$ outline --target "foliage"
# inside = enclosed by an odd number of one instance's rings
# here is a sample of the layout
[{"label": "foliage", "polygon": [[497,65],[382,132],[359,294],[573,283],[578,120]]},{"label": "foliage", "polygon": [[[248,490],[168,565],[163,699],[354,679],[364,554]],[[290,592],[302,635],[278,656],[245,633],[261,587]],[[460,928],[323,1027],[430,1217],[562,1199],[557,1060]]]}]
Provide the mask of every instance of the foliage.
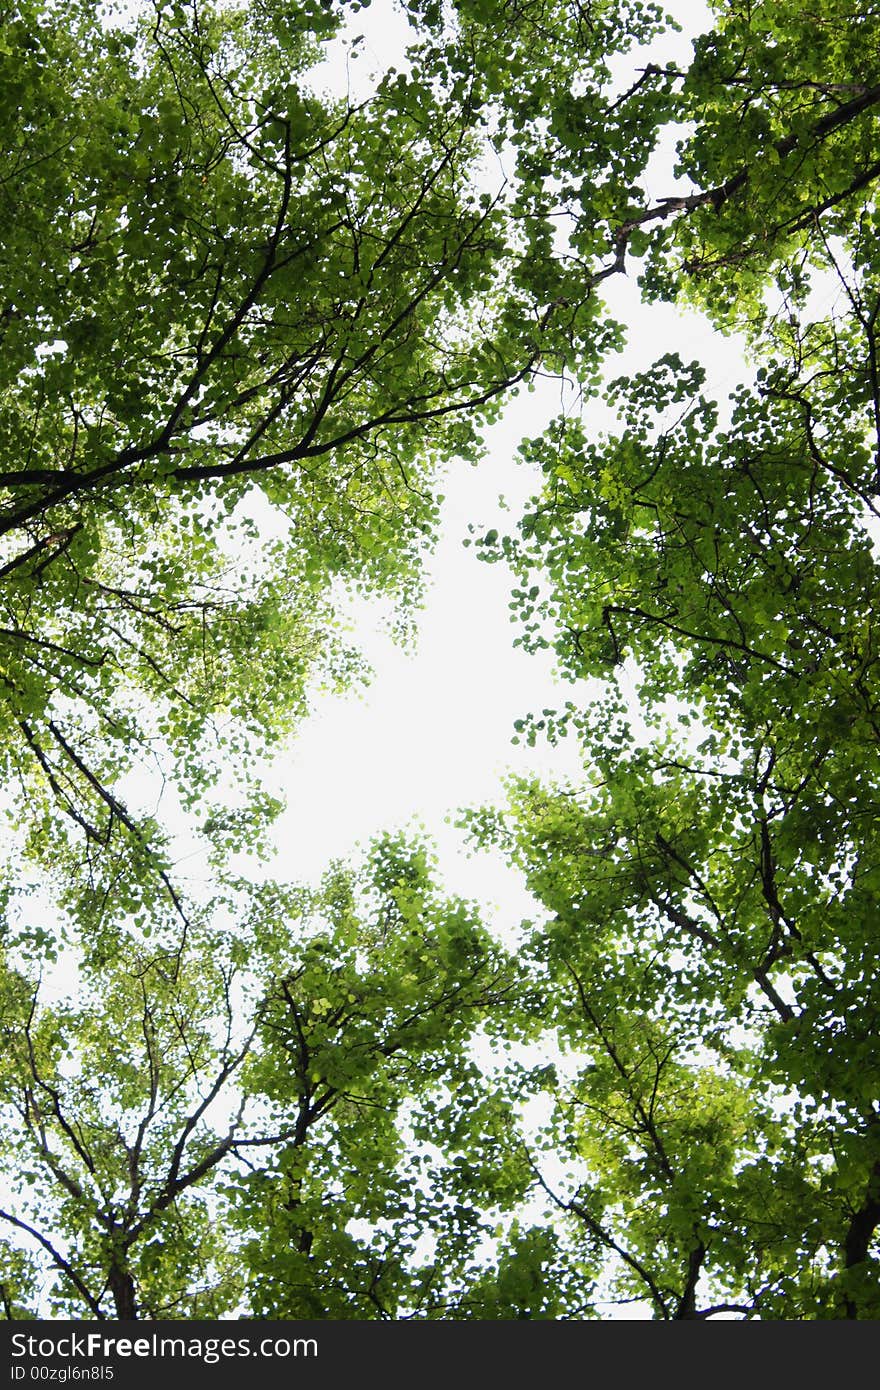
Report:
[{"label": "foliage", "polygon": [[[266,883],[258,891],[234,882],[192,922],[187,939],[173,955],[137,947],[127,933],[105,944],[99,967],[85,961],[62,993],[7,964],[2,993],[3,1064],[0,1091],[15,1202],[2,1216],[46,1257],[42,1297],[59,1316],[218,1318],[246,1309],[261,1317],[392,1317],[399,1308],[444,1309],[452,1297],[451,1275],[464,1279],[492,1208],[509,1206],[530,1182],[514,1152],[504,1166],[474,1165],[475,1134],[503,1147],[508,1100],[488,1086],[468,1047],[477,1023],[514,995],[517,972],[464,904],[439,896],[425,852],[398,840],[379,843],[359,876],[338,865],[317,893]],[[10,1246],[15,1259],[3,1279],[12,1284],[22,1255]],[[428,1230],[435,1232],[432,1252],[418,1248]],[[410,1131],[424,1139],[411,1154],[406,1141]],[[57,1228],[44,1231],[49,1209]]]},{"label": "foliage", "polygon": [[[0,763],[14,803],[3,891],[0,1100],[8,1136],[0,1294],[6,1317],[594,1318],[623,1303],[662,1319],[880,1317],[877,890],[877,499],[880,483],[877,5],[720,3],[687,68],[662,61],[663,16],[652,4],[409,0],[410,50],[360,97],[321,94],[312,69],[357,4],[158,5],[100,22],[92,7],[23,1],[5,9],[0,55],[2,269]],[[511,958],[467,905],[441,896],[425,850],[390,836],[373,847],[362,870],[336,865],[318,891],[232,878],[229,854],[260,849],[275,811],[255,769],[303,713],[318,672],[351,684],[361,667],[333,630],[340,583],[417,604],[420,559],[437,523],[439,466],[457,454],[475,458],[508,393],[545,371],[564,375],[588,403],[624,333],[603,308],[602,285],[636,267],[644,297],[698,305],[719,327],[744,331],[754,370],[728,401],[713,400],[683,348],[603,387],[620,427],[601,436],[572,408],[521,449],[545,481],[513,534],[479,541],[481,556],[513,565],[520,644],[554,650],[574,698],[521,721],[522,735],[577,738],[584,760],[582,785],[511,784],[509,807],[470,813],[475,841],[503,847],[545,911]],[[212,881],[191,901],[172,871],[175,800],[212,847]],[[656,198],[653,157],[677,139],[677,179]],[[233,767],[240,786],[223,806],[216,785]]]},{"label": "foliage", "polygon": [[567,1221],[573,1246],[612,1261],[596,1269],[596,1289],[615,1299],[641,1298],[654,1317],[876,1318],[880,1313],[876,887],[877,657],[872,618],[878,582],[876,536],[880,411],[875,332],[880,296],[876,197],[876,17],[827,8],[727,6],[681,83],[682,101],[698,122],[678,151],[681,167],[701,190],[630,221],[649,230],[644,278],[648,293],[696,299],[720,322],[748,328],[755,378],[719,404],[704,393],[704,369],[673,352],[606,389],[621,428],[597,439],[577,417],[561,418],[523,449],[546,479],[514,536],[482,542],[488,559],[504,554],[519,571],[514,603],[526,648],[553,647],[567,676],[603,680],[603,697],[521,721],[525,737],[577,735],[585,756],[583,787],[514,786],[509,819],[477,818],[477,835],[508,846],[552,920],[533,944],[560,1034],[583,1064],[556,1089],[553,1143],[582,1165],[580,1179],[548,1194]]}]

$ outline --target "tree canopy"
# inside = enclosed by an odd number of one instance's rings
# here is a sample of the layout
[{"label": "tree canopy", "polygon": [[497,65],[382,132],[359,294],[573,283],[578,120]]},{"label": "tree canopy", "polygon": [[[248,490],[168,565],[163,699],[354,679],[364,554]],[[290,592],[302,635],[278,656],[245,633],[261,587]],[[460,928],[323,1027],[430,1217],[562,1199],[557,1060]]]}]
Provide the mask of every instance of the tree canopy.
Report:
[{"label": "tree canopy", "polygon": [[[5,6],[0,34],[0,439],[0,685],[8,850],[3,876],[0,1101],[9,1142],[0,1181],[0,1289],[5,1317],[595,1318],[632,1304],[648,1318],[880,1318],[880,1027],[877,662],[880,242],[880,15],[875,4],[718,1],[685,67],[664,60],[669,18],[650,2],[408,0],[409,49],[361,95],[329,96],[314,75],[319,56],[348,42],[358,3],[153,4],[117,14],[24,0]],[[507,804],[464,812],[475,845],[501,847],[540,905],[514,951],[436,881],[427,847],[388,833],[360,866],[335,864],[317,890],[234,871],[238,850],[260,851],[277,807],[258,769],[304,714],[317,675],[344,686],[362,679],[361,660],[336,627],[340,584],[389,597],[412,625],[447,460],[480,457],[487,427],[540,374],[561,375],[578,399],[520,449],[544,483],[514,527],[476,541],[481,558],[511,565],[517,643],[554,652],[574,698],[520,720],[519,738],[577,740],[584,776],[567,784],[512,780]],[[682,334],[647,370],[611,377],[607,361],[626,341],[602,294],[621,275],[637,276],[643,298],[694,307],[747,344],[749,366],[728,399],[715,399]],[[176,877],[173,847],[180,820],[211,851],[212,879],[196,893]],[[620,423],[598,432],[589,407],[599,393]]]}]

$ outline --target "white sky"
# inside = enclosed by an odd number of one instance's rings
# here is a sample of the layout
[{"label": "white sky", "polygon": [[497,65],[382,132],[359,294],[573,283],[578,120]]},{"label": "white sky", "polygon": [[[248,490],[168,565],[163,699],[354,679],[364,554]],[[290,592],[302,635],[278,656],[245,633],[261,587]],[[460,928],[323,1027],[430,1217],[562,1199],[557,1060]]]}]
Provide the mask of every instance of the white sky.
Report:
[{"label": "white sky", "polygon": [[[513,746],[513,720],[577,697],[579,688],[554,680],[551,654],[529,655],[512,645],[518,630],[510,621],[509,602],[514,578],[505,565],[480,562],[474,549],[462,546],[472,522],[480,535],[491,527],[511,529],[524,501],[539,487],[540,477],[514,459],[517,443],[524,433],[536,434],[558,405],[559,389],[543,382],[540,391],[518,397],[493,433],[490,455],[476,467],[463,463],[452,466],[446,483],[440,542],[430,564],[428,592],[415,653],[402,652],[382,629],[383,606],[360,599],[351,604],[354,640],[365,652],[376,674],[367,691],[322,697],[274,770],[289,805],[277,829],[285,875],[313,878],[328,861],[385,829],[394,830],[416,816],[439,843],[444,876],[454,892],[484,896],[483,870],[463,860],[462,840],[443,822],[457,807],[500,799],[506,772],[577,773],[574,744]],[[662,308],[638,315],[637,347],[625,354],[626,367],[644,366],[668,347],[671,332],[696,356],[708,345],[732,383],[742,368],[734,345],[712,343],[710,330],[698,319]],[[635,298],[634,286],[624,285],[616,298]],[[623,371],[623,362],[617,358],[610,370]],[[503,492],[510,510],[498,505]]]},{"label": "white sky", "polygon": [[[522,435],[535,435],[560,407],[560,383],[542,382],[536,392],[519,394],[492,433],[490,455],[476,467],[460,462],[451,468],[445,488],[441,538],[429,570],[429,589],[415,654],[400,651],[382,630],[381,606],[360,600],[352,604],[353,636],[374,667],[375,677],[366,692],[322,697],[273,772],[289,806],[276,829],[280,855],[274,872],[315,882],[332,857],[346,856],[377,834],[417,824],[437,843],[441,874],[449,890],[482,902],[496,930],[512,927],[535,908],[513,873],[495,855],[470,856],[461,835],[448,822],[459,807],[502,800],[506,773],[536,771],[549,776],[578,771],[574,745],[512,746],[514,719],[577,697],[577,688],[554,681],[551,655],[531,656],[512,646],[516,634],[508,608],[513,580],[505,565],[480,563],[474,550],[462,547],[469,527],[511,529],[527,498],[539,489],[540,478],[514,459]],[[664,306],[642,307],[634,280],[614,277],[606,296],[613,313],[630,326],[630,346],[607,364],[609,377],[641,369],[668,350],[700,358],[710,371],[709,387],[724,393],[743,377],[743,361],[738,345],[715,334],[700,316]],[[343,90],[375,65],[398,62],[402,27],[385,4],[357,14],[353,30],[366,32],[357,63],[321,67],[321,80]],[[664,46],[663,57],[688,62],[691,36],[709,22],[709,10],[697,0],[672,5],[687,30]],[[671,174],[657,165],[650,178],[652,196],[675,189]],[[586,419],[596,430],[614,423],[600,404],[593,403]],[[635,55],[621,63],[620,86],[628,85],[645,55]],[[502,493],[510,510],[498,507]]]}]

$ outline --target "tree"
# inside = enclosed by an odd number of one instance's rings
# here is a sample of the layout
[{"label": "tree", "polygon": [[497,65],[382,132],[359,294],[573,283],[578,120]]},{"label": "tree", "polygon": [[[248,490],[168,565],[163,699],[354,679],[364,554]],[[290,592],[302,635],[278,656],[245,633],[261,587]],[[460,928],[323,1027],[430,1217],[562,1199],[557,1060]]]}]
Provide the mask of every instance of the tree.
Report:
[{"label": "tree", "polygon": [[[645,1301],[654,1316],[691,1319],[725,1311],[765,1319],[880,1316],[880,1115],[873,1038],[878,1014],[876,909],[877,663],[871,615],[878,581],[876,535],[880,411],[875,332],[879,302],[876,189],[876,17],[794,5],[768,11],[730,5],[681,80],[682,100],[698,124],[678,157],[699,190],[631,217],[632,237],[660,223],[643,244],[648,292],[698,300],[719,322],[748,330],[756,373],[723,407],[702,394],[704,371],[671,352],[642,374],[610,383],[607,397],[621,415],[621,432],[593,440],[579,418],[561,419],[525,448],[547,479],[515,535],[483,545],[486,555],[508,555],[520,570],[515,602],[526,646],[553,645],[567,675],[605,680],[602,700],[522,721],[526,737],[574,731],[583,745],[586,782],[579,788],[515,787],[509,824],[484,817],[477,833],[508,845],[552,919],[534,945],[561,1035],[585,1064],[556,1090],[557,1143],[581,1168],[562,1192],[539,1179],[589,1259],[598,1292]],[[634,714],[648,723],[647,741],[633,735]],[[636,711],[617,672],[637,686]]]},{"label": "tree", "polygon": [[40,982],[6,965],[2,998],[3,1064],[0,1092],[15,1203],[0,1210],[4,1225],[28,1244],[5,1246],[3,1285],[9,1317],[22,1297],[23,1248],[42,1259],[27,1293],[59,1315],[99,1318],[337,1317],[443,1316],[475,1279],[474,1247],[492,1228],[492,1209],[505,1209],[528,1188],[530,1177],[515,1149],[501,1165],[474,1162],[482,1141],[490,1143],[493,1162],[503,1150],[511,1103],[487,1084],[470,1049],[476,1026],[516,994],[517,971],[464,903],[440,897],[424,849],[391,839],[377,845],[359,877],[337,865],[318,893],[267,883],[259,890],[234,883],[192,923],[186,942],[174,955],[134,948],[126,931],[104,944],[99,965],[87,960],[63,997],[42,998]]},{"label": "tree", "polygon": [[[3,764],[24,836],[5,877],[2,1100],[11,1130],[16,1203],[3,1206],[3,1309],[89,1316],[590,1318],[625,1300],[662,1319],[880,1317],[880,1121],[877,1068],[875,531],[880,449],[876,6],[724,3],[686,70],[652,56],[620,83],[612,62],[663,32],[652,4],[515,3],[410,3],[406,71],[380,74],[364,100],[320,97],[308,72],[353,5],[158,6],[112,24],[26,0],[8,12],[0,116],[5,126],[2,399]],[[567,676],[604,681],[602,697],[522,720],[521,734],[578,737],[585,761],[583,786],[512,785],[510,807],[471,815],[475,838],[504,847],[547,912],[510,960],[465,905],[442,900],[421,850],[384,840],[361,876],[339,867],[318,893],[230,879],[229,852],[260,847],[273,807],[249,767],[301,714],[316,669],[355,680],[357,659],[328,638],[338,580],[414,603],[420,555],[436,523],[438,466],[454,454],[475,455],[506,394],[542,371],[566,375],[587,403],[624,331],[604,311],[602,285],[638,266],[644,296],[692,303],[747,338],[756,373],[725,405],[705,396],[703,369],[675,351],[606,387],[621,429],[601,438],[571,409],[522,449],[547,480],[513,535],[484,537],[481,554],[513,563],[522,644],[553,647]],[[173,832],[129,774],[151,757],[213,849],[215,886],[191,902],[172,871]],[[679,181],[660,199],[645,192],[652,154],[678,137]],[[79,972],[71,998],[44,1000],[39,983],[64,948]],[[212,804],[230,756],[242,771],[244,807]],[[550,1114],[543,1128],[526,1123],[529,1098]],[[488,156],[505,171],[487,188]]]}]

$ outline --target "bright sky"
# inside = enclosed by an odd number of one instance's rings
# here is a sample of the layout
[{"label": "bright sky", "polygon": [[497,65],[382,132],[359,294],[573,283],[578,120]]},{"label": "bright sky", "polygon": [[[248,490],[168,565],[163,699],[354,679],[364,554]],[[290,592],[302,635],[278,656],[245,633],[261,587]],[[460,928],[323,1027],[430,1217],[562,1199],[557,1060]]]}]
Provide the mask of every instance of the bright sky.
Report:
[{"label": "bright sky", "polygon": [[[279,869],[287,876],[314,881],[334,856],[346,856],[377,834],[418,823],[437,844],[442,875],[450,891],[473,897],[490,909],[495,930],[513,926],[534,907],[511,871],[491,855],[471,856],[449,821],[459,807],[502,800],[505,774],[534,770],[549,776],[577,772],[573,745],[526,747],[511,745],[514,719],[578,696],[575,687],[553,681],[552,659],[526,655],[512,645],[516,634],[508,610],[512,577],[502,564],[487,565],[462,544],[468,527],[510,529],[525,500],[538,490],[539,478],[514,459],[522,435],[535,435],[560,407],[560,384],[542,381],[538,390],[515,398],[493,432],[489,456],[475,468],[462,461],[450,469],[439,544],[430,566],[428,595],[415,654],[400,651],[382,630],[380,607],[361,600],[352,605],[353,634],[376,672],[368,691],[318,699],[314,711],[274,770],[289,807],[278,825]],[[714,334],[701,317],[664,306],[642,307],[635,281],[616,277],[606,294],[613,313],[630,326],[630,346],[608,364],[609,377],[640,369],[673,347],[685,358],[698,357],[709,366],[710,386],[725,394],[744,374],[739,346]],[[366,35],[357,64],[322,67],[321,80],[343,91],[373,64],[399,63],[401,25],[389,19],[389,7],[375,4],[355,18]],[[671,39],[662,56],[687,63],[691,36],[708,23],[709,11],[701,2],[673,4],[687,30]],[[657,165],[650,194],[674,192],[674,179]],[[591,403],[588,423],[598,430],[614,423],[602,406]],[[645,59],[638,54],[620,71],[621,86]],[[498,507],[502,493],[510,510]]]},{"label": "bright sky", "polygon": [[[513,577],[504,564],[486,565],[463,543],[473,522],[480,535],[491,527],[510,528],[523,503],[539,486],[539,478],[515,459],[516,444],[523,433],[536,433],[558,405],[559,389],[543,383],[541,390],[514,401],[493,436],[489,457],[475,468],[462,462],[452,468],[446,484],[440,543],[430,564],[428,593],[415,653],[401,651],[382,630],[382,606],[359,600],[351,605],[354,638],[371,662],[376,675],[365,692],[318,698],[316,710],[275,768],[289,807],[278,828],[285,874],[312,877],[318,866],[385,829],[397,829],[416,815],[440,844],[444,876],[455,891],[481,896],[482,869],[463,861],[461,840],[443,821],[456,807],[499,798],[506,771],[576,772],[573,746],[512,746],[513,722],[519,716],[578,697],[575,687],[554,681],[551,655],[526,655],[512,644],[517,633],[508,610]],[[627,366],[645,365],[666,348],[672,331],[697,356],[711,336],[700,320],[661,309],[639,316],[638,349],[626,353]],[[736,349],[722,342],[719,367],[728,367],[733,381],[742,367]],[[621,298],[635,298],[634,288],[623,286]],[[499,507],[499,493],[504,493],[510,510]]]}]

